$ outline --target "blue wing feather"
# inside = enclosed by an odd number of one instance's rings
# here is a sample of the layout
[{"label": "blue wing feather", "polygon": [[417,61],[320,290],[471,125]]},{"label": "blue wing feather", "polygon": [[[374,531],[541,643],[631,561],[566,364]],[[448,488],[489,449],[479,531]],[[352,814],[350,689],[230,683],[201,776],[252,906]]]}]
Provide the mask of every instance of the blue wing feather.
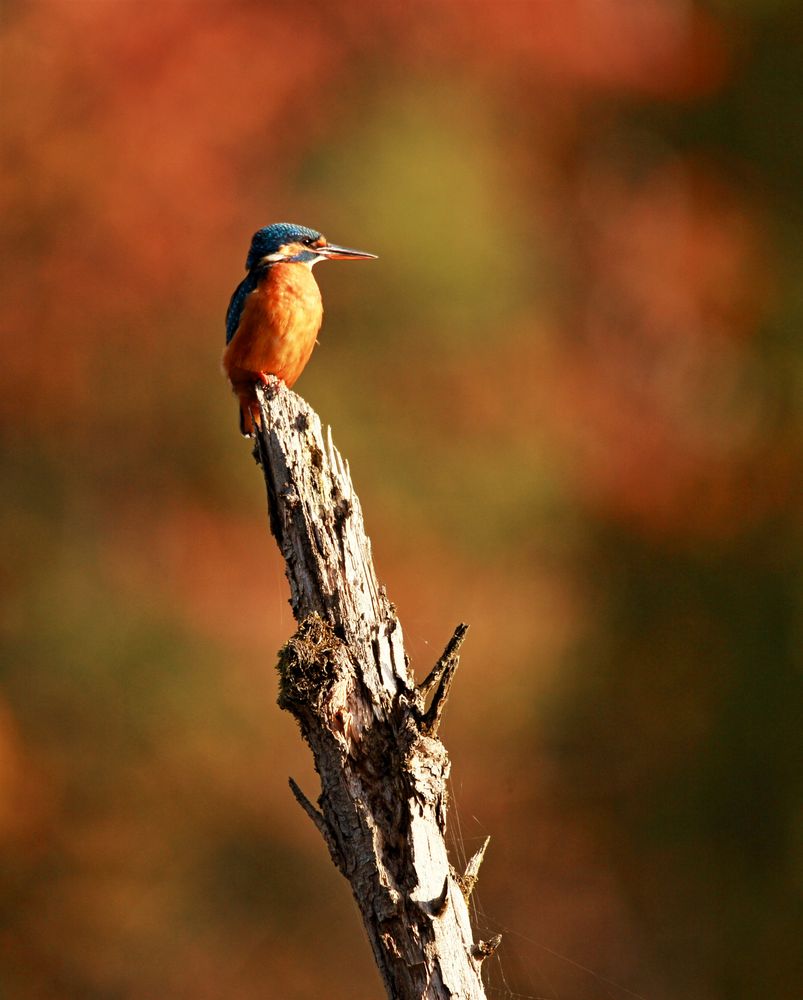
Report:
[{"label": "blue wing feather", "polygon": [[230,343],[238,329],[245,302],[249,294],[257,288],[257,278],[253,272],[249,272],[233,293],[226,313],[226,344]]}]

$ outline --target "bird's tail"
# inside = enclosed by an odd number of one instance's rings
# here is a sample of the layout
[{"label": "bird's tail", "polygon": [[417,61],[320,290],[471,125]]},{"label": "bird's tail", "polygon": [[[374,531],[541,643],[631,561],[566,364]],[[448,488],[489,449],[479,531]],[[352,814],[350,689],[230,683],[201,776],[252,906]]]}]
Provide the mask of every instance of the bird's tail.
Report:
[{"label": "bird's tail", "polygon": [[251,392],[238,394],[240,406],[240,430],[244,437],[254,437],[256,433],[256,429],[261,427],[260,407],[252,390]]}]

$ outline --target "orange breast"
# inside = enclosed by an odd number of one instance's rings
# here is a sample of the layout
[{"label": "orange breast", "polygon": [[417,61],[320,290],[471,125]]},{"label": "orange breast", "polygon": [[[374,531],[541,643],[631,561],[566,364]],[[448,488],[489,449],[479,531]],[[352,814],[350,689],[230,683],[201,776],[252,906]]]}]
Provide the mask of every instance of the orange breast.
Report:
[{"label": "orange breast", "polygon": [[223,365],[235,389],[247,383],[252,384],[259,373],[274,374],[291,387],[305,367],[315,345],[323,314],[320,291],[309,267],[296,263],[280,263],[271,267],[256,289],[246,300],[238,329],[224,353]]}]

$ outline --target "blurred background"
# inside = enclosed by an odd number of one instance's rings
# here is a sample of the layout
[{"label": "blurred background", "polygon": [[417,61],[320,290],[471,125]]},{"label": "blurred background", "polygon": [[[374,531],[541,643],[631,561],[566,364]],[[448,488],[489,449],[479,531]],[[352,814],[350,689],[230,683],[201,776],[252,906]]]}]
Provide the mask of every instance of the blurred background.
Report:
[{"label": "blurred background", "polygon": [[267,529],[263,486],[219,368],[225,311],[256,227],[294,220],[380,256],[376,263],[319,267],[327,314],[320,345],[296,389],[318,410],[352,467],[381,577],[399,610],[417,677],[429,670],[459,620],[472,626],[442,734],[453,759],[451,829],[456,866],[492,834],[475,905],[479,934],[506,934],[488,973],[490,996],[585,1000],[785,1000],[800,995],[801,881],[801,563],[803,244],[803,16],[792,0],[594,0],[328,4],[5,0],[2,36],[3,361],[1,369],[3,663],[0,688],[0,994],[4,999],[375,998],[383,994],[349,891],[286,785],[292,774],[314,799],[319,786],[292,720],[276,709],[275,651],[294,631],[283,568]]}]

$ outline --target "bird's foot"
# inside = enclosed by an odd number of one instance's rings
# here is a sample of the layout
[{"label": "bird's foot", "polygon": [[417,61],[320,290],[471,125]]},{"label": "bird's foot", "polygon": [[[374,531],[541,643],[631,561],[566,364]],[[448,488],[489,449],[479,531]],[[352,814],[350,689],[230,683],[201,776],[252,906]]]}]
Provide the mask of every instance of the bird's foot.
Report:
[{"label": "bird's foot", "polygon": [[256,375],[256,383],[267,389],[276,391],[283,380],[278,376],[272,373],[264,372],[258,372]]}]

